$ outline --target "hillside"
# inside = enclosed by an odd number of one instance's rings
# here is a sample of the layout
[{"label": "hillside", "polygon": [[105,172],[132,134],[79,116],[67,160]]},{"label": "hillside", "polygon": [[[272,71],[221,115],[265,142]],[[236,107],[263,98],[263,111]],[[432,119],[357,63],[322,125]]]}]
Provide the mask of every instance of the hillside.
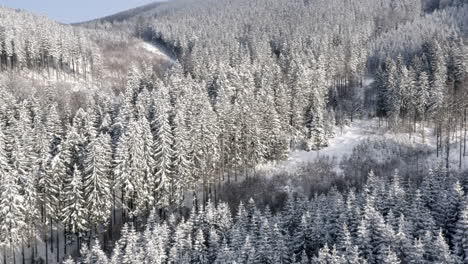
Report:
[{"label": "hillside", "polygon": [[0,259],[3,263],[164,264],[278,263],[293,264],[468,263],[468,175],[467,164],[468,106],[468,3],[464,0],[258,0],[177,0],[143,6],[87,22],[65,25],[20,9],[0,8],[0,194]]},{"label": "hillside", "polygon": [[105,23],[109,23],[111,24],[131,20],[138,16],[146,15],[145,13],[149,12],[153,9],[157,8],[164,4],[163,2],[155,2],[149,4],[120,12],[107,16],[89,21],[75,23],[74,25],[90,27],[95,24]]}]

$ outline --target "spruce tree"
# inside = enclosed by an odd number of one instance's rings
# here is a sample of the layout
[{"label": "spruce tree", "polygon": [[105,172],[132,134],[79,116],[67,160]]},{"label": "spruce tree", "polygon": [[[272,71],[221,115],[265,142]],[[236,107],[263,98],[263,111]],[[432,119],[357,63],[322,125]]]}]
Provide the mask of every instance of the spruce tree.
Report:
[{"label": "spruce tree", "polygon": [[20,191],[20,187],[17,183],[17,171],[12,170],[2,174],[2,185],[0,188],[0,243],[10,249],[14,249],[27,238],[26,227],[27,229],[26,216],[26,209],[24,203],[24,198]]},{"label": "spruce tree", "polygon": [[433,244],[433,252],[434,262],[439,263],[455,264],[456,262],[454,256],[453,256],[449,247],[441,230],[439,232]]},{"label": "spruce tree", "polygon": [[95,228],[99,224],[104,224],[110,216],[111,204],[111,200],[112,198],[110,188],[111,165],[112,160],[111,139],[109,135],[101,135],[90,143],[88,147],[87,156],[85,163],[85,169],[83,178],[84,184],[84,197],[88,224]]},{"label": "spruce tree", "polygon": [[455,233],[453,236],[454,252],[460,257],[462,261],[468,261],[468,203],[465,198],[464,206],[459,213],[459,217],[458,221],[456,225]]},{"label": "spruce tree", "polygon": [[62,210],[62,214],[63,222],[67,230],[77,235],[87,230],[86,211],[83,196],[83,184],[82,173],[75,164],[72,174],[73,175],[69,175],[65,181],[65,184],[63,192],[64,202],[64,206]]},{"label": "spruce tree", "polygon": [[412,250],[410,250],[408,255],[405,259],[409,262],[407,263],[422,264],[428,262],[425,258],[425,247],[421,240],[422,239],[415,239],[414,242],[411,247]]},{"label": "spruce tree", "polygon": [[172,178],[174,150],[172,149],[174,140],[169,121],[168,104],[164,101],[168,98],[163,97],[158,101],[159,105],[156,114],[156,120],[154,126],[156,131],[154,145],[154,159],[155,163],[154,180],[151,184],[151,187],[156,204],[163,207],[169,206],[171,202],[172,192],[177,186],[176,179]]},{"label": "spruce tree", "polygon": [[116,156],[115,160],[116,164],[115,171],[115,177],[113,186],[115,191],[121,193],[121,201],[124,211],[131,214],[138,213],[138,209],[135,205],[138,198],[144,198],[137,195],[141,190],[144,185],[146,163],[141,162],[145,160],[143,148],[144,146],[140,132],[139,122],[131,121],[120,139],[116,151]]}]

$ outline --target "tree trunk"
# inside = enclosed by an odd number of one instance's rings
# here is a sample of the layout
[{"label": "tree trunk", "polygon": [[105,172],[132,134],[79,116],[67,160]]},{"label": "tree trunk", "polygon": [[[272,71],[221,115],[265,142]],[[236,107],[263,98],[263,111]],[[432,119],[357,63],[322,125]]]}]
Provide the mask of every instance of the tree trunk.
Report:
[{"label": "tree trunk", "polygon": [[464,129],[463,146],[463,156],[466,156],[466,143],[467,129],[466,125],[467,119],[467,110],[465,107],[464,112],[464,121],[463,125]]},{"label": "tree trunk", "polygon": [[412,130],[411,119],[409,116],[407,119],[408,126],[406,127],[408,127],[409,139],[411,142],[412,134]]},{"label": "tree trunk", "polygon": [[193,195],[193,206],[195,206],[195,209],[198,210],[198,201],[197,194],[195,190],[195,187],[194,187],[192,195]]},{"label": "tree trunk", "polygon": [[57,251],[57,263],[60,263],[60,250],[59,235],[59,230],[57,227],[56,235]]},{"label": "tree trunk", "polygon": [[50,249],[53,254],[53,242],[54,244],[53,237],[53,227],[52,220],[50,220],[50,240],[51,238],[50,245]]},{"label": "tree trunk", "polygon": [[48,241],[47,236],[45,231],[44,233],[45,239],[44,237],[45,243],[45,252],[46,264],[48,264]]},{"label": "tree trunk", "polygon": [[116,218],[116,199],[115,190],[112,191],[113,201],[112,217],[111,224],[111,228],[114,224],[115,226],[116,220],[115,222]]},{"label": "tree trunk", "polygon": [[460,129],[459,138],[459,169],[463,168],[462,167],[462,153],[463,155],[462,146],[462,133],[463,123],[463,119],[461,119]]},{"label": "tree trunk", "polygon": [[37,243],[37,239],[34,239],[34,245],[32,251],[32,256],[31,263],[34,263],[34,261],[37,255],[38,248],[37,245],[38,247]]},{"label": "tree trunk", "polygon": [[[92,244],[91,246],[92,240],[92,228],[89,232],[88,237],[88,248],[91,249],[91,248]],[[132,218],[134,218],[133,216]]]},{"label": "tree trunk", "polygon": [[439,157],[439,147],[440,135],[439,126],[437,123],[436,128],[436,156]]},{"label": "tree trunk", "polygon": [[[108,236],[110,241],[113,241],[113,234],[112,219],[110,225],[110,227],[109,225],[107,232],[108,230]],[[107,246],[106,247],[107,249]]]},{"label": "tree trunk", "polygon": [[[450,134],[451,130],[450,129],[450,125],[447,125],[446,145],[446,164],[447,176],[449,173],[449,165],[450,147]],[[448,122],[451,123],[451,120]]]},{"label": "tree trunk", "polygon": [[422,143],[425,144],[425,115],[423,114],[421,123],[422,129]]},{"label": "tree trunk", "polygon": [[21,250],[22,260],[22,264],[25,264],[25,256],[24,247],[24,243],[22,243],[21,248],[22,246]]},{"label": "tree trunk", "polygon": [[49,59],[47,56],[47,69],[48,77],[50,80],[50,70]]},{"label": "tree trunk", "polygon": [[77,246],[78,256],[81,256],[81,241],[79,233],[75,233],[75,234],[77,238]]},{"label": "tree trunk", "polygon": [[215,205],[217,205],[218,195],[218,189],[219,189],[221,185],[220,181],[219,179],[218,184],[215,184],[214,189],[214,199]]},{"label": "tree trunk", "polygon": [[45,219],[44,214],[45,216],[44,211],[44,206],[42,202],[40,206],[41,210],[40,208],[41,214],[41,218],[42,222],[45,222]]},{"label": "tree trunk", "polygon": [[124,223],[126,222],[125,208],[123,207],[125,207],[124,192],[122,188],[121,201],[121,222]]}]

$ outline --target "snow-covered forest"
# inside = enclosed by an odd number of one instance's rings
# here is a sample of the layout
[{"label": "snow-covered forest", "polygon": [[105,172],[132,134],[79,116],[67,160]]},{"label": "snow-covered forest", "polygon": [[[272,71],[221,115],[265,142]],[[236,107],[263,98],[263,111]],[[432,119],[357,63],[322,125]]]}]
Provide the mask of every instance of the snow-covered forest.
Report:
[{"label": "snow-covered forest", "polygon": [[176,0],[152,4],[88,22],[66,25],[26,11],[0,6],[0,261],[4,263],[133,264],[148,263],[337,263],[468,263],[468,153],[467,149],[468,87],[468,1],[462,0]]}]

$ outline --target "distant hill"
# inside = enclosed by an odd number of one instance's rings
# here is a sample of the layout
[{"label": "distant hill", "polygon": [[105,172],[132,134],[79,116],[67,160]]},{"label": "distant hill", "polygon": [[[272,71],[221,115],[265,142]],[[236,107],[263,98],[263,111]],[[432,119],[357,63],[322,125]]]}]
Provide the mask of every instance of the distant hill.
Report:
[{"label": "distant hill", "polygon": [[166,4],[166,2],[156,2],[145,5],[127,10],[111,15],[100,18],[95,19],[88,21],[81,22],[77,23],[73,23],[73,25],[83,25],[90,24],[107,22],[112,23],[125,21],[133,18],[146,12],[154,9],[162,5]]}]

